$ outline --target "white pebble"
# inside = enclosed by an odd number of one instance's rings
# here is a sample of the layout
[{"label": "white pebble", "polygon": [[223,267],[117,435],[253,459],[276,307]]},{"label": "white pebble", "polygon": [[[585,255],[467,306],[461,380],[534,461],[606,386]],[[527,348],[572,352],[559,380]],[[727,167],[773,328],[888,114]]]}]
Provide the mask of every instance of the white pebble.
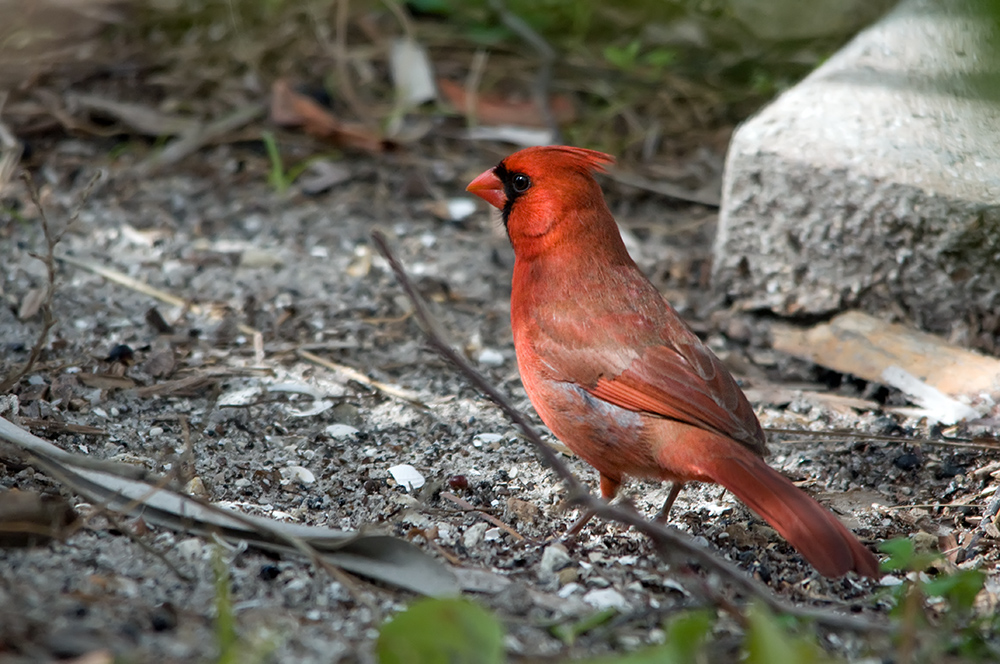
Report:
[{"label": "white pebble", "polygon": [[459,221],[471,215],[476,209],[476,203],[470,198],[451,198],[447,202],[448,213],[452,220]]},{"label": "white pebble", "polygon": [[359,433],[358,429],[349,425],[338,423],[329,425],[325,429],[325,433],[332,438],[337,439],[345,439],[354,437]]},{"label": "white pebble", "polygon": [[481,365],[493,367],[498,367],[503,365],[505,360],[502,354],[498,350],[491,348],[483,348],[478,355],[477,360]]},{"label": "white pebble", "polygon": [[472,549],[478,545],[482,540],[484,534],[488,527],[486,523],[478,522],[466,529],[463,535],[463,544],[468,549]]},{"label": "white pebble", "polygon": [[280,473],[283,478],[300,482],[307,485],[314,483],[316,480],[315,475],[308,469],[302,466],[293,465],[281,469]]},{"label": "white pebble", "polygon": [[578,591],[583,587],[580,584],[575,582],[571,582],[560,589],[557,594],[561,598],[566,598]]},{"label": "white pebble", "polygon": [[624,610],[628,608],[628,604],[624,597],[616,590],[612,588],[606,588],[602,589],[592,590],[584,595],[583,601],[600,610],[610,608],[615,608],[620,610]]},{"label": "white pebble", "polygon": [[149,437],[156,437],[160,436],[164,433],[164,429],[158,426],[154,426],[149,429],[148,433]]},{"label": "white pebble", "polygon": [[472,441],[473,446],[478,448],[483,446],[485,444],[492,444],[500,441],[504,438],[501,434],[491,433],[482,433],[475,435]]},{"label": "white pebble", "polygon": [[422,487],[425,483],[425,477],[410,464],[399,464],[388,469],[394,480],[400,485],[405,487],[410,491]]},{"label": "white pebble", "polygon": [[500,539],[502,534],[500,528],[496,527],[487,530],[484,534],[484,539],[487,541],[495,541]]}]

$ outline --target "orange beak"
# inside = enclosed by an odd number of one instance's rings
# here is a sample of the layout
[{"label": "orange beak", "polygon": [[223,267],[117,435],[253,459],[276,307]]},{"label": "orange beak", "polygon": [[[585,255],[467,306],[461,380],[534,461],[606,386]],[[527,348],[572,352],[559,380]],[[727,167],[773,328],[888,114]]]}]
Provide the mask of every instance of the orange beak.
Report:
[{"label": "orange beak", "polygon": [[495,174],[492,169],[486,171],[472,181],[467,187],[468,191],[478,196],[495,207],[502,210],[507,200],[502,182]]}]

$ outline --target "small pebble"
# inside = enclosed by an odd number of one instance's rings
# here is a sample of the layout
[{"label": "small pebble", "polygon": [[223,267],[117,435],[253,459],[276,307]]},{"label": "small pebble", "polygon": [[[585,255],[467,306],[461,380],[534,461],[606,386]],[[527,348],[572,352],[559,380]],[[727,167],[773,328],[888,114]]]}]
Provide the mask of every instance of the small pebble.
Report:
[{"label": "small pebble", "polygon": [[920,460],[915,454],[909,453],[905,453],[896,457],[893,462],[896,467],[902,470],[907,471],[912,470],[920,466]]},{"label": "small pebble", "polygon": [[305,485],[313,484],[316,480],[315,475],[308,469],[302,466],[293,465],[280,469],[281,476],[285,479],[297,481]]},{"label": "small pebble", "polygon": [[468,478],[464,475],[453,475],[448,478],[447,483],[449,488],[454,491],[463,491],[468,489],[469,485]]},{"label": "small pebble", "polygon": [[324,431],[330,437],[334,439],[342,440],[356,437],[359,432],[358,429],[347,424],[335,423],[326,427]]},{"label": "small pebble", "polygon": [[486,523],[480,522],[467,528],[463,535],[463,544],[468,549],[473,549],[482,542],[485,533],[488,527]]},{"label": "small pebble", "polygon": [[628,604],[624,597],[616,590],[612,588],[604,588],[590,591],[583,596],[583,601],[600,610],[611,608],[615,608],[619,610],[627,610]]},{"label": "small pebble", "polygon": [[410,491],[420,488],[425,484],[425,477],[410,464],[400,464],[388,468],[389,472],[395,481],[400,485],[405,487]]},{"label": "small pebble", "polygon": [[487,445],[499,442],[504,438],[501,434],[491,433],[481,433],[474,436],[472,442],[474,447],[479,448],[485,444]]},{"label": "small pebble", "polygon": [[574,583],[569,583],[563,586],[557,593],[560,598],[566,598],[578,591],[583,587],[578,583],[572,582]]},{"label": "small pebble", "polygon": [[198,475],[189,480],[185,487],[185,492],[189,495],[200,497],[208,497],[208,492],[202,480]]},{"label": "small pebble", "polygon": [[542,556],[539,566],[538,575],[540,579],[544,581],[550,579],[559,571],[571,565],[573,561],[566,548],[563,544],[559,543],[548,545],[543,551]]},{"label": "small pebble", "polygon": [[490,348],[485,348],[480,351],[477,360],[481,365],[491,367],[499,367],[503,365],[505,361],[503,355],[498,350]]}]

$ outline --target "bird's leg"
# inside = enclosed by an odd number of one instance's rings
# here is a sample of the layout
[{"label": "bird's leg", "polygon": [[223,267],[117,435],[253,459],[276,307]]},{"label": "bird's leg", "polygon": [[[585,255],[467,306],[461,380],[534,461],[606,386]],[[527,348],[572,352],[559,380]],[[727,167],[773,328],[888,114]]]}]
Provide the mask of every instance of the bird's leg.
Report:
[{"label": "bird's leg", "polygon": [[[600,475],[600,489],[602,497],[607,501],[611,501],[616,495],[621,483],[620,479],[617,480],[602,473]],[[577,521],[573,523],[566,533],[566,536],[572,536],[577,534],[595,515],[594,511],[588,509]]]},{"label": "bird's leg", "polygon": [[655,520],[660,523],[665,523],[668,518],[670,510],[673,504],[684,486],[684,482],[674,481],[672,485],[670,492]]}]

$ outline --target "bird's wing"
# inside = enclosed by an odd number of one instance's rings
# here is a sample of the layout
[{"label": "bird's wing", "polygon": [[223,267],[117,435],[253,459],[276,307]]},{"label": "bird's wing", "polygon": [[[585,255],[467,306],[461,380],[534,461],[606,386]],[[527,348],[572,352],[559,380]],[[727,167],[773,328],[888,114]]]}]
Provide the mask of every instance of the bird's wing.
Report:
[{"label": "bird's wing", "polygon": [[679,342],[647,347],[625,370],[615,375],[604,375],[587,390],[595,396],[627,409],[655,414],[720,433],[739,441],[759,454],[765,453],[763,432],[750,404],[732,376],[715,356],[696,338],[694,343]]},{"label": "bird's wing", "polygon": [[764,434],[750,404],[728,370],[673,311],[656,308],[643,311],[619,312],[611,316],[572,320],[558,316],[540,326],[558,334],[541,334],[541,350],[552,379],[575,382],[594,396],[623,408],[669,418],[731,437],[761,455],[765,453]]}]

